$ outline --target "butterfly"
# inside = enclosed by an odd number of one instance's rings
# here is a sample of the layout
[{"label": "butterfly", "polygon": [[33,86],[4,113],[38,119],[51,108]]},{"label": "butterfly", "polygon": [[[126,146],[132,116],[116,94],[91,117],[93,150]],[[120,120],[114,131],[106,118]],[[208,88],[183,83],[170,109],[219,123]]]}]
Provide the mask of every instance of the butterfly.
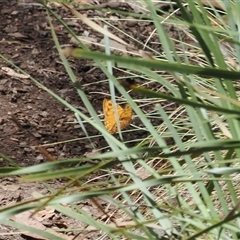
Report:
[{"label": "butterfly", "polygon": [[[115,107],[116,109],[114,112],[114,106],[111,100],[109,99],[104,99],[103,102],[103,111],[105,118],[104,123],[107,130],[112,134],[116,133],[118,131],[116,119],[118,116],[119,123],[121,130],[127,127],[130,123],[132,119],[132,116],[133,112],[132,107],[128,104],[125,105],[123,109],[118,103]],[[115,112],[117,112],[117,116],[116,115]]]}]

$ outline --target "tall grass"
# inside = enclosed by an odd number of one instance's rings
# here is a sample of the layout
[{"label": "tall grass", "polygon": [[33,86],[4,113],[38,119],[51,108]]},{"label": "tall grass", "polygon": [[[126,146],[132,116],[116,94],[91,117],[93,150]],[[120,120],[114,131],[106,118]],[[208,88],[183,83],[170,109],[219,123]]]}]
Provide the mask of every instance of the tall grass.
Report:
[{"label": "tall grass", "polygon": [[[91,19],[80,15],[78,11],[68,5],[69,11],[76,17],[105,36],[105,51],[99,52],[91,51],[61,19],[58,15],[45,5],[48,14],[53,38],[63,64],[89,114],[85,114],[39,83],[35,78],[31,80],[46,91],[73,112],[90,142],[92,138],[85,127],[86,122],[98,130],[107,143],[110,151],[89,157],[80,156],[76,159],[65,159],[18,169],[2,170],[1,176],[22,175],[22,181],[44,181],[57,178],[68,178],[69,182],[61,189],[56,189],[51,195],[41,196],[31,202],[23,202],[15,206],[2,208],[0,214],[0,222],[22,230],[35,231],[26,226],[5,219],[27,209],[39,209],[46,205],[53,205],[56,210],[82,223],[87,224],[92,231],[97,231],[99,239],[161,239],[165,236],[171,239],[237,239],[239,234],[239,169],[240,140],[238,91],[239,67],[239,21],[238,10],[240,6],[239,1],[219,1],[223,9],[217,10],[210,4],[204,7],[200,1],[187,0],[185,4],[177,0],[171,3],[174,8],[173,14],[157,11],[157,7],[150,1],[142,1],[140,6],[144,9],[144,14],[133,14],[134,18],[141,20],[143,16],[154,24],[155,30],[152,36],[157,37],[161,47],[161,52],[150,47],[145,48],[153,53],[148,55],[143,47],[149,45],[141,42],[143,49],[132,49],[127,57],[113,55],[109,42],[111,38],[129,47],[125,41],[107,32],[112,26],[106,19],[102,20],[109,28],[102,28],[93,24]],[[140,120],[141,125],[132,124],[129,131],[137,136],[138,131],[148,132],[146,137],[137,139],[133,147],[127,147],[123,134],[119,133],[120,137],[109,134],[85,93],[77,82],[76,77],[61,49],[57,36],[52,25],[50,16],[60,21],[79,43],[80,48],[70,50],[73,57],[92,59],[93,63],[105,73],[109,86],[111,98],[116,101],[115,87],[121,94],[123,101],[129,103],[134,110],[134,118]],[[139,94],[140,98],[134,99],[113,74],[114,66],[120,69],[132,77],[144,78],[144,83],[132,87],[132,91]],[[99,211],[107,215],[107,220],[100,220],[75,204],[86,199],[93,201]],[[167,26],[174,26],[179,38],[172,38],[166,30]],[[46,232],[38,230],[39,235],[52,239]],[[83,179],[92,177],[97,180],[83,183]],[[81,233],[87,235],[88,229],[78,229]],[[76,165],[82,161],[90,161],[87,165]],[[92,159],[102,160],[96,164],[90,163]],[[186,36],[193,41],[184,42],[183,36]],[[146,112],[144,106],[148,106],[153,112]],[[132,35],[116,28],[123,35]],[[153,119],[162,120],[155,126]],[[101,205],[99,201],[105,201],[109,206]],[[70,162],[78,167],[68,168]],[[130,46],[136,42],[133,38]],[[72,231],[70,227],[64,231]],[[155,88],[150,88],[153,82]],[[62,236],[54,239],[64,239]],[[181,12],[180,18],[176,13]]]}]

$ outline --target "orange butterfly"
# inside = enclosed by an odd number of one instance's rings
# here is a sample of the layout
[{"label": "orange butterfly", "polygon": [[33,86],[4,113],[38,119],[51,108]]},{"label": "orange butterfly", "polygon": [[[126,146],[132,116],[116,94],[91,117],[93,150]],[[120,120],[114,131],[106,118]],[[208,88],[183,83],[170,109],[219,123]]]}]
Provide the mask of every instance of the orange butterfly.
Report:
[{"label": "orange butterfly", "polygon": [[107,130],[112,134],[116,133],[118,130],[116,120],[116,116],[115,112],[117,112],[120,128],[122,129],[126,128],[130,124],[132,117],[133,111],[130,105],[128,104],[125,105],[123,109],[120,105],[116,104],[116,109],[114,113],[114,107],[112,101],[109,99],[104,99],[103,102],[103,111],[105,118],[104,123]]}]

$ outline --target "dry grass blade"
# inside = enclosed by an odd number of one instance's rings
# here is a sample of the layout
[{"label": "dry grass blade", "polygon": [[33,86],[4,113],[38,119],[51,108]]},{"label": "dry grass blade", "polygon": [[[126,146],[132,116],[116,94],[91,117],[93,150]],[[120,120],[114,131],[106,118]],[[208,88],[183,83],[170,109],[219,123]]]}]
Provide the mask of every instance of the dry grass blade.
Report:
[{"label": "dry grass blade", "polygon": [[65,7],[71,11],[73,15],[74,15],[78,18],[84,23],[93,29],[97,31],[103,35],[105,35],[114,40],[126,46],[131,47],[130,45],[118,37],[107,30],[103,28],[97,24],[93,21],[88,18],[74,9],[64,4]]}]

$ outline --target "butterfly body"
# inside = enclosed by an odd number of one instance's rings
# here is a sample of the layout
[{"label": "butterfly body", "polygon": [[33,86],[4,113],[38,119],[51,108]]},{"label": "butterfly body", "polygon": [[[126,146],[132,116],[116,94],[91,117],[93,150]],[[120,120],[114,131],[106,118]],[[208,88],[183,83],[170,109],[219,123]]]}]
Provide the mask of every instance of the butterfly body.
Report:
[{"label": "butterfly body", "polygon": [[114,106],[111,100],[109,99],[104,99],[103,102],[103,111],[105,118],[104,123],[107,130],[112,134],[116,133],[118,131],[116,119],[117,120],[119,121],[119,125],[121,129],[121,130],[127,127],[130,123],[132,119],[133,110],[129,104],[126,104],[123,109],[120,105],[116,104],[115,108],[116,108],[114,112]]}]

